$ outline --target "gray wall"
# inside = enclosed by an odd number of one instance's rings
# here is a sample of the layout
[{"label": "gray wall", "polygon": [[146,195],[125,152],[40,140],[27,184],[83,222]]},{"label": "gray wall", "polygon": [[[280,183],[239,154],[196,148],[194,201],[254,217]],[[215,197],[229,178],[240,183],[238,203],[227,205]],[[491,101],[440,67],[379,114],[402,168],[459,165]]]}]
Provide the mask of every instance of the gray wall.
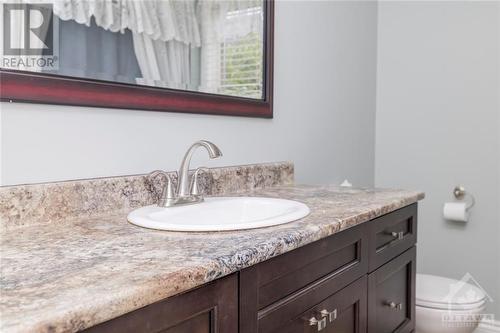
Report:
[{"label": "gray wall", "polygon": [[[500,224],[500,139],[499,32],[500,2],[383,2],[379,3],[376,144],[376,186],[422,189],[427,193],[427,198],[421,203],[419,224],[418,271],[459,278],[467,272],[471,273],[496,301],[490,308],[500,319],[500,250],[499,246]],[[476,197],[477,203],[469,224],[449,223],[442,218],[442,204],[453,199],[451,191],[456,184],[462,184]]]},{"label": "gray wall", "polygon": [[[271,120],[215,116],[192,115],[58,106],[2,103],[2,176],[4,185],[114,175],[143,173],[159,168],[172,170],[178,167],[184,151],[192,141],[202,138],[209,139],[220,145],[225,155],[223,159],[207,166],[286,160],[295,161],[297,182],[318,183],[337,183],[346,178],[359,185],[373,185],[374,165],[374,139],[377,6],[375,2],[278,1],[276,6],[275,67],[275,118]],[[204,163],[206,157],[201,155],[196,163]]]}]

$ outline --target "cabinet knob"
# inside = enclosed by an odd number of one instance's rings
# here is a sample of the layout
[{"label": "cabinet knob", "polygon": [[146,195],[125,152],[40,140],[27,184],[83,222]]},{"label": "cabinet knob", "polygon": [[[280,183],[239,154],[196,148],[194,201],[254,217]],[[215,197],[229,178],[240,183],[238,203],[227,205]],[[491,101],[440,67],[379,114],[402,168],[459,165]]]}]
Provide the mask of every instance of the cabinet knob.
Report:
[{"label": "cabinet knob", "polygon": [[390,308],[398,311],[402,310],[403,306],[402,303],[388,302],[387,304]]},{"label": "cabinet knob", "polygon": [[320,315],[324,318],[328,318],[328,321],[331,322],[335,321],[337,318],[337,309],[332,310],[334,311],[329,311],[326,309],[324,309],[320,311]]},{"label": "cabinet knob", "polygon": [[391,235],[397,240],[402,240],[404,237],[404,231],[400,231],[398,232],[392,232]]},{"label": "cabinet knob", "polygon": [[320,331],[326,328],[327,322],[326,323],[326,318],[323,318],[319,320],[315,317],[311,317],[311,318],[307,320],[309,326],[317,326],[317,330]]}]

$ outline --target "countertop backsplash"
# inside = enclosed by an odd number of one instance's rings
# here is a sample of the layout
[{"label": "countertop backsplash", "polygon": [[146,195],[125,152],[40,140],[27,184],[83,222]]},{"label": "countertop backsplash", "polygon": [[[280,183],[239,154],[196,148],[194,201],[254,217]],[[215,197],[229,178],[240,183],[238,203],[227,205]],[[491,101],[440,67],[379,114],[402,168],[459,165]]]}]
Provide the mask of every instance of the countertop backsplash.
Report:
[{"label": "countertop backsplash", "polygon": [[[155,203],[161,194],[164,179],[158,177],[153,181],[146,175],[133,175],[116,177],[88,179],[60,182],[0,187],[0,228],[7,228],[31,225],[41,223],[61,223],[72,218],[81,218],[94,217],[104,214],[127,211],[143,206]],[[199,182],[202,194],[219,196],[228,193],[246,192],[273,186],[290,185],[294,183],[294,164],[289,162],[270,163],[212,168],[199,175]],[[177,181],[177,172],[170,172],[172,180],[176,185]]]}]

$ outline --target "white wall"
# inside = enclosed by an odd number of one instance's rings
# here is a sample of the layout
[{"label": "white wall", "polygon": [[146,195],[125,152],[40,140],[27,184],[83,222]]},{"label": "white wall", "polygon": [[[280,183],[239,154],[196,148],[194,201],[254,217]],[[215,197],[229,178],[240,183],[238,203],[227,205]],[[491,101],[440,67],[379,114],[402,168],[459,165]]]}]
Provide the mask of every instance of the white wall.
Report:
[{"label": "white wall", "polygon": [[[340,182],[344,177],[359,185],[373,185],[374,165],[374,134],[377,6],[375,2],[305,1],[278,1],[276,5],[275,60],[275,116],[274,120],[214,116],[190,115],[123,110],[112,110],[59,106],[2,103],[2,177],[4,185],[114,175],[143,173],[159,168],[172,170],[177,168],[185,150],[192,141],[202,138],[209,139],[220,145],[225,155],[223,159],[207,166],[286,160],[295,161],[297,182],[318,183]],[[199,163],[207,158],[200,154]]]},{"label": "white wall", "polygon": [[[500,251],[499,243],[500,227],[500,119],[500,52],[499,2],[462,2],[454,1],[440,2],[428,1],[394,2],[383,1],[379,5],[376,140],[376,185],[386,187],[416,188],[426,191],[427,197],[420,205],[418,259],[418,271],[459,278],[469,271],[497,301],[490,308],[500,320]],[[461,183],[476,197],[477,203],[469,223],[464,225],[445,221],[441,216],[443,202],[452,200],[452,188]]]}]

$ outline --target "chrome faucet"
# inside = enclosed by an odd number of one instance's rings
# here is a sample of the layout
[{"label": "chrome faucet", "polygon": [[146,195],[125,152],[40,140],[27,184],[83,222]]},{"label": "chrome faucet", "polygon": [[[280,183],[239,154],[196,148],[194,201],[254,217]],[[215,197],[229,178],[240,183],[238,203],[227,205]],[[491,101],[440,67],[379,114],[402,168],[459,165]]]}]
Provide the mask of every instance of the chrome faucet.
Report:
[{"label": "chrome faucet", "polygon": [[190,179],[189,168],[192,156],[198,147],[204,147],[208,153],[211,160],[222,156],[221,150],[214,144],[205,140],[201,140],[194,143],[187,151],[182,161],[178,174],[178,185],[176,190],[174,192],[171,178],[166,172],[160,171],[155,171],[150,174],[151,177],[156,177],[160,175],[165,176],[165,186],[161,195],[158,205],[162,207],[170,207],[197,203],[204,201],[203,196],[199,193],[198,180],[199,173],[208,169],[201,167],[196,169]]}]

